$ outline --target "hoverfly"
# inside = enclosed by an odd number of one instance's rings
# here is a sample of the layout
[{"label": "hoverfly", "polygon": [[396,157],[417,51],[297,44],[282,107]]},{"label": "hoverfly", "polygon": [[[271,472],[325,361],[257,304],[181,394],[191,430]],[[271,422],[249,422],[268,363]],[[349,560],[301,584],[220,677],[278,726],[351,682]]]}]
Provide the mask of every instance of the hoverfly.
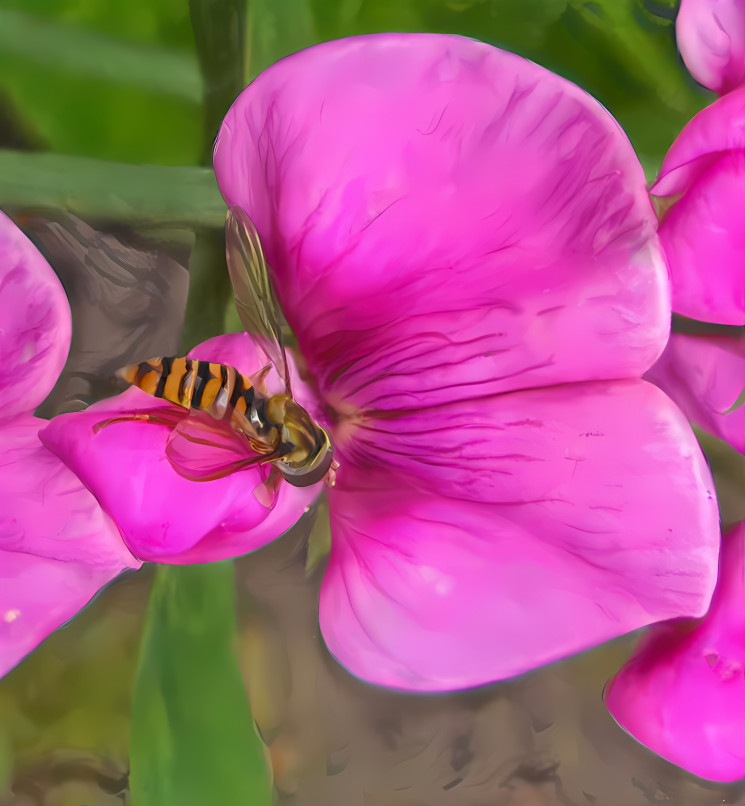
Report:
[{"label": "hoverfly", "polygon": [[[136,420],[173,426],[165,451],[175,470],[190,480],[205,481],[220,478],[249,466],[274,466],[291,485],[305,487],[324,479],[332,486],[338,464],[333,457],[333,448],[329,436],[293,398],[289,370],[282,338],[279,307],[270,282],[268,269],[256,229],[242,208],[234,207],[229,210],[226,221],[226,257],[237,309],[242,323],[266,354],[270,363],[251,376],[245,376],[232,366],[184,357],[158,357],[125,367],[118,373],[122,379],[152,395],[189,411],[182,413],[170,407],[113,418],[96,425],[97,430],[117,422]],[[273,365],[284,384],[284,393],[271,394],[263,382]],[[275,472],[263,485],[273,493],[279,480]],[[257,492],[257,498],[268,506],[272,504]]]}]

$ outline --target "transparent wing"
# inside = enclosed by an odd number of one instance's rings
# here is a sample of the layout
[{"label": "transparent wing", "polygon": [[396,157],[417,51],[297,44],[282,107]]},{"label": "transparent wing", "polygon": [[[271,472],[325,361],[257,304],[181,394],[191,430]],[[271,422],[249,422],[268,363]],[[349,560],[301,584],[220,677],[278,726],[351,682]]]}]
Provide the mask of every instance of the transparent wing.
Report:
[{"label": "transparent wing", "polygon": [[170,434],[166,447],[166,454],[173,468],[181,475],[193,481],[207,481],[223,477],[244,468],[271,462],[283,455],[238,432],[222,421],[214,421],[202,412],[192,410],[188,416],[181,419]]},{"label": "transparent wing", "polygon": [[247,214],[240,207],[232,207],[228,212],[226,220],[226,257],[237,309],[244,328],[257,339],[284,382],[287,393],[291,395],[290,380],[281,331],[281,311],[274,293],[257,231]]},{"label": "transparent wing", "polygon": [[250,467],[256,467],[260,472],[261,481],[253,488],[254,497],[266,508],[272,509],[276,503],[283,476],[272,463],[283,455],[283,451],[279,449],[260,452],[253,452],[262,447],[230,428],[207,422],[198,412],[198,416],[190,416],[182,419],[170,435],[166,447],[166,455],[175,471],[189,480],[199,482],[211,481],[222,478]]}]

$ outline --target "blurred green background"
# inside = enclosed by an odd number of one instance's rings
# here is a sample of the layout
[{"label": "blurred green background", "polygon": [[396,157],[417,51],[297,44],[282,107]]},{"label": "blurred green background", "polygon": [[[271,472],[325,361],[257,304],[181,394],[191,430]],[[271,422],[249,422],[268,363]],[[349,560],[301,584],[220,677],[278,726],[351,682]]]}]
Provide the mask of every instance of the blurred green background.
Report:
[{"label": "blurred green background", "polygon": [[[194,166],[204,163],[220,119],[235,92],[267,65],[290,52],[320,41],[352,34],[385,30],[454,32],[483,39],[521,54],[575,81],[597,97],[621,122],[651,172],[682,125],[709,99],[682,68],[674,43],[675,0],[295,0],[131,0],[125,3],[102,3],[95,0],[2,0],[0,7],[0,146],[139,165]],[[67,160],[14,162],[6,157],[0,164],[0,204],[55,202],[66,195],[68,205],[83,204],[81,211],[135,218],[153,216],[213,224],[217,221],[214,185],[198,174],[173,174],[179,182],[197,181],[194,194],[169,192],[156,170],[122,175],[113,165],[92,166]],[[140,210],[116,210],[115,192],[139,194]],[[74,173],[82,173],[86,192],[71,181]]]},{"label": "blurred green background", "polygon": [[[686,121],[712,98],[688,76],[675,49],[673,0],[193,0],[0,0],[0,207],[14,214],[71,212],[108,232],[128,225],[161,241],[176,240],[191,246],[189,304],[198,299],[199,315],[187,313],[182,342],[186,346],[223,330],[230,297],[226,273],[214,274],[221,260],[224,210],[210,167],[211,145],[223,115],[240,89],[268,64],[289,53],[322,40],[375,31],[427,31],[465,34],[513,50],[578,83],[600,100],[624,126],[651,179],[667,148]],[[75,806],[129,803],[139,806],[226,806],[271,803],[268,752],[280,795],[290,802],[352,806],[353,800],[303,800],[298,791],[322,792],[311,773],[306,784],[287,771],[313,742],[282,745],[279,706],[287,699],[285,658],[292,655],[271,605],[262,610],[239,584],[238,631],[235,622],[233,565],[223,564],[198,568],[148,569],[119,581],[0,683],[0,804]],[[319,660],[322,649],[311,617],[304,637],[312,642],[316,666],[364,697],[329,660]],[[297,576],[303,613],[313,615],[318,576]],[[475,709],[472,700],[459,698],[456,722]],[[384,796],[364,803],[419,803]],[[259,729],[254,732],[246,691]],[[447,803],[465,804],[455,792]],[[326,759],[322,777],[334,765]]]}]

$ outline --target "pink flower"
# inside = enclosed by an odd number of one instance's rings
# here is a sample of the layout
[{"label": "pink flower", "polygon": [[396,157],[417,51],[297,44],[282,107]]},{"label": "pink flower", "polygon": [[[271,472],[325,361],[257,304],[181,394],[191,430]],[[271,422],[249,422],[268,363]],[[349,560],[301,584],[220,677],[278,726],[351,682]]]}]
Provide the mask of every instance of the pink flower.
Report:
[{"label": "pink flower", "polygon": [[645,377],[663,389],[680,407],[689,419],[713,435],[724,440],[745,455],[745,406],[741,405],[730,412],[745,388],[745,334],[739,338],[723,335],[691,335],[679,333],[672,335],[664,353]]},{"label": "pink flower", "polygon": [[719,781],[734,781],[745,777],[745,524],[740,523],[723,541],[720,578],[708,615],[700,621],[678,621],[654,626],[642,641],[632,659],[609,684],[605,694],[606,705],[617,721],[640,741],[668,760],[701,777]]},{"label": "pink flower", "polygon": [[[708,471],[684,417],[663,394],[640,378],[662,351],[669,331],[669,290],[642,170],[624,133],[605,110],[577,87],[516,56],[455,36],[387,34],[330,42],[293,55],[268,69],[237,100],[223,124],[215,150],[215,168],[225,200],[248,211],[262,237],[281,300],[313,379],[314,403],[309,388],[297,388],[298,400],[331,429],[341,465],[330,499],[333,543],[320,601],[320,624],[330,651],[354,673],[373,682],[405,689],[434,690],[467,687],[509,677],[660,619],[705,613],[714,582],[718,540],[717,512]],[[201,485],[180,479],[179,493],[165,494],[174,474],[162,454],[167,429],[133,422],[92,434],[92,423],[145,398],[132,391],[85,414],[57,418],[44,433],[44,441],[81,475],[142,556],[149,541],[183,540],[192,546],[210,525],[191,521],[214,509],[238,531],[254,482],[242,474]],[[254,372],[260,363],[233,339],[203,344],[201,356]]]},{"label": "pink flower", "polygon": [[678,47],[688,69],[699,83],[721,95],[741,86],[745,81],[745,4],[740,0],[681,0],[676,26]]},{"label": "pink flower", "polygon": [[125,568],[136,568],[140,565],[123,544],[116,526],[74,474],[38,440],[38,431],[47,422],[34,417],[32,412],[48,395],[64,364],[70,343],[70,312],[62,287],[45,260],[7,217],[0,212],[0,675],[5,673],[90,600],[100,588]]},{"label": "pink flower", "polygon": [[[730,93],[699,113],[683,130],[667,154],[652,192],[663,198],[660,237],[671,271],[674,311],[708,322],[736,325],[745,324],[745,235],[740,218],[745,198],[745,86],[745,6],[736,0],[682,0],[677,26],[679,47],[688,67],[700,82],[720,93]],[[745,529],[741,523],[724,542],[719,581],[709,614],[700,622],[673,622],[653,627],[641,642],[634,657],[608,685],[606,704],[618,722],[640,741],[670,761],[702,777],[725,781],[745,777],[745,684],[743,673],[745,642],[742,619],[745,570],[743,548]],[[732,408],[745,388],[745,339],[727,335],[694,335],[675,333],[662,356],[645,376],[672,397],[690,420],[745,454],[745,407]]]},{"label": "pink flower", "polygon": [[665,207],[671,204],[663,215],[659,230],[661,242],[669,264],[673,288],[673,310],[686,316],[706,321],[738,325],[745,324],[745,230],[742,226],[741,212],[745,204],[745,86],[723,97],[701,111],[687,124],[666,155],[660,174],[650,192],[663,199]]}]

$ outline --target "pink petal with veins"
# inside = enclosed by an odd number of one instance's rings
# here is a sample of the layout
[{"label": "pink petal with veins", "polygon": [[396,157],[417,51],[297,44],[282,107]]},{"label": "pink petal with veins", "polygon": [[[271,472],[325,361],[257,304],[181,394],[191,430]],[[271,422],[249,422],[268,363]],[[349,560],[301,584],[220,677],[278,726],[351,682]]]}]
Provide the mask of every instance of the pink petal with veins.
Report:
[{"label": "pink petal with veins", "polygon": [[341,467],[336,488],[331,491],[332,552],[321,595],[320,616],[323,633],[331,652],[355,674],[371,682],[411,690],[443,690],[474,686],[513,676],[664,618],[705,613],[714,586],[718,544],[718,515],[710,474],[683,414],[657,389],[643,380],[569,385],[521,392],[378,423],[375,433],[360,426],[357,440],[339,445]]},{"label": "pink petal with veins", "polygon": [[59,280],[39,252],[6,215],[0,212],[0,420],[8,419],[18,414],[30,414],[45,398],[53,387],[66,360],[70,344],[71,322],[69,305]]},{"label": "pink petal with veins", "polygon": [[286,314],[324,398],[340,410],[362,408],[400,410],[558,382],[640,376],[662,351],[668,332],[669,296],[667,274],[656,245],[656,218],[647,197],[642,169],[623,131],[605,109],[579,88],[527,60],[468,38],[426,34],[380,34],[325,43],[284,59],[261,74],[240,96],[225,119],[215,148],[215,170],[225,199],[246,209],[260,232]]},{"label": "pink petal with veins", "polygon": [[4,674],[59,626],[74,615],[108,582],[125,568],[139,568],[139,563],[127,550],[114,523],[102,511],[94,497],[65,465],[38,441],[38,431],[46,422],[29,416],[20,416],[0,426],[3,457],[0,466],[0,675]]}]

